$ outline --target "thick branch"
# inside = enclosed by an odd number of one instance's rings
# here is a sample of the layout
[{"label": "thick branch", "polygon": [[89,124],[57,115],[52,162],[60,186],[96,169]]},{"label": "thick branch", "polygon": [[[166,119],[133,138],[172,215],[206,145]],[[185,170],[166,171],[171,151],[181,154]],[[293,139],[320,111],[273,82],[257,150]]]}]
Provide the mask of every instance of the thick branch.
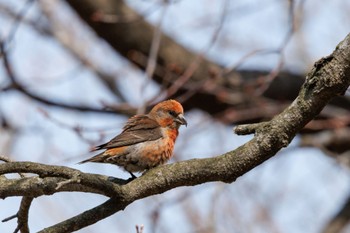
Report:
[{"label": "thick branch", "polygon": [[51,177],[41,178],[36,176],[34,177],[30,177],[19,179],[4,179],[0,180],[1,187],[0,192],[0,198],[4,198],[14,196],[22,196],[25,194],[29,195],[32,197],[36,197],[44,195],[51,195],[57,192],[68,191],[86,192],[99,194],[106,195],[105,190],[91,188],[91,187],[80,184],[74,183],[76,184],[68,184],[61,187],[57,190],[57,185],[61,182],[66,181],[66,179],[58,177]]},{"label": "thick branch", "polygon": [[34,100],[47,105],[51,106],[58,107],[80,111],[84,112],[89,111],[87,112],[108,113],[114,113],[112,114],[118,113],[128,115],[132,115],[136,113],[136,110],[132,108],[118,107],[114,107],[113,110],[109,109],[94,108],[94,107],[78,105],[71,104],[50,100],[35,94],[26,89],[21,83],[19,83],[15,73],[13,70],[9,60],[8,54],[5,50],[5,44],[0,40],[0,51],[2,55],[4,64],[5,70],[11,82],[9,86],[2,91],[16,90],[28,97]]},{"label": "thick branch", "polygon": [[124,209],[129,203],[124,203],[119,200],[120,199],[112,198],[100,205],[74,217],[52,226],[41,231],[38,233],[55,233],[62,232],[60,233],[72,232],[81,229],[81,228],[92,224],[98,221],[111,215],[120,210]]},{"label": "thick branch", "polygon": [[[100,175],[84,173],[78,170],[61,166],[54,166],[28,162],[8,162],[10,163],[0,164],[0,175],[12,173],[18,173],[18,172],[39,174],[39,177],[29,177],[18,180],[14,179],[0,179],[1,187],[7,187],[7,189],[4,188],[0,189],[0,198],[4,198],[10,196],[32,196],[34,197],[42,195],[49,195],[59,191],[80,191],[85,192],[87,191],[102,194],[111,197],[117,197],[120,193],[119,186],[112,182],[110,182],[108,177]],[[68,180],[74,182],[68,182],[64,185],[60,185],[61,182],[64,182]],[[120,184],[126,183],[121,180],[114,180]]]}]

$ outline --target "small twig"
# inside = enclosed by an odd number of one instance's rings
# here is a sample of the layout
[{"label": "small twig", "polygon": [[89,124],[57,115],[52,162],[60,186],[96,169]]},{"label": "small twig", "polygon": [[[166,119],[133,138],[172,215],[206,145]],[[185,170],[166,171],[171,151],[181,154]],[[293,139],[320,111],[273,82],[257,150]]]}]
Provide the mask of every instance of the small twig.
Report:
[{"label": "small twig", "polygon": [[[17,218],[17,226],[15,230],[14,229],[14,233],[21,231],[21,233],[29,233],[28,220],[28,214],[31,203],[33,199],[33,197],[31,197],[23,196],[20,206],[19,210],[16,214],[2,220],[2,222],[5,222],[15,218]],[[10,162],[14,162],[11,159],[6,156],[2,156],[4,155],[0,156],[0,160],[1,160],[8,163]],[[17,173],[19,174],[21,178],[25,178],[25,175],[22,173]]]},{"label": "small twig", "polygon": [[[209,45],[202,49],[202,50],[193,60],[189,65],[182,75],[175,80],[170,87],[165,90],[163,90],[159,93],[158,93],[152,98],[147,102],[152,104],[155,100],[159,100],[159,96],[166,96],[161,99],[166,99],[172,96],[188,82],[193,75],[198,69],[205,56],[209,51],[213,47],[217,40],[220,32],[222,28],[227,15],[227,11],[229,2],[230,1],[226,0],[222,7],[222,12],[220,18],[219,23],[214,32],[209,42]],[[194,94],[194,92],[191,93],[190,91],[194,89],[191,86],[188,97]],[[203,84],[207,82],[204,79],[204,82],[200,82],[199,87],[202,87]],[[182,98],[186,98],[186,96],[182,96]]]},{"label": "small twig", "polygon": [[194,60],[188,67],[185,71],[184,74],[179,77],[166,91],[166,98],[168,98],[173,95],[187,82],[188,82],[194,73],[198,68],[203,59],[203,57],[202,55],[198,55]]},{"label": "small twig", "polygon": [[2,220],[2,222],[6,222],[11,220],[15,218],[17,218],[18,214],[19,213],[17,213],[13,215],[5,218],[5,219]]},{"label": "small twig", "polygon": [[138,14],[132,14],[120,16],[120,15],[106,13],[99,10],[92,14],[91,19],[93,21],[98,22],[111,24],[122,23],[131,23],[139,21],[143,19],[147,16],[150,15],[157,10],[158,10],[158,5],[153,5],[149,7],[149,8]]},{"label": "small twig", "polygon": [[233,128],[235,134],[236,133],[238,135],[243,135],[254,134],[257,130],[259,128],[267,124],[269,122],[259,122],[261,123],[247,124],[243,125],[239,125]]},{"label": "small twig", "polygon": [[9,157],[2,155],[0,155],[0,160],[6,162],[12,162],[12,161]]},{"label": "small twig", "polygon": [[[0,155],[0,160],[9,163],[7,162],[12,162],[14,161],[9,158],[9,157],[2,155]],[[24,178],[26,176],[22,173],[18,173],[21,178]]]},{"label": "small twig", "polygon": [[29,213],[29,209],[34,198],[32,197],[24,196],[22,199],[19,210],[17,214],[17,227],[15,231],[16,232],[21,231],[21,233],[29,233],[28,221]]},{"label": "small twig", "polygon": [[294,12],[295,0],[290,0],[288,10],[289,24],[289,28],[283,40],[280,45],[276,48],[272,49],[258,49],[251,51],[240,59],[238,62],[230,66],[223,70],[223,74],[227,77],[229,73],[230,74],[250,58],[256,55],[261,55],[276,54],[279,56],[279,60],[275,67],[267,74],[257,79],[254,84],[254,95],[259,96],[263,94],[270,86],[273,81],[277,78],[281,71],[285,62],[284,56],[284,52],[287,46],[296,30],[295,14]]},{"label": "small twig", "polygon": [[142,223],[139,227],[139,225],[134,226],[136,227],[136,233],[143,233],[144,227],[144,226]]},{"label": "small twig", "polygon": [[[142,95],[144,93],[147,86],[147,85],[152,78],[155,72],[157,64],[157,58],[161,42],[162,36],[161,26],[164,21],[168,7],[168,3],[164,2],[164,6],[159,20],[157,26],[156,24],[155,30],[151,44],[149,56],[149,58],[147,61],[146,69],[145,70],[145,74],[147,79],[143,85],[141,87],[141,91]],[[145,112],[145,108],[148,103],[146,102],[138,109],[138,113],[140,114]]]},{"label": "small twig", "polygon": [[15,218],[17,218],[17,226],[15,230],[14,229],[14,233],[21,231],[21,233],[29,233],[28,220],[29,209],[32,202],[34,198],[32,197],[30,197],[24,196],[22,199],[20,206],[20,207],[17,213],[2,220],[2,222],[6,222],[11,220]]},{"label": "small twig", "polygon": [[12,90],[16,90],[33,100],[40,102],[46,105],[62,108],[78,111],[86,112],[107,113],[118,114],[116,113],[130,115],[130,109],[120,108],[119,109],[116,107],[111,110],[107,109],[96,108],[87,106],[70,104],[51,100],[37,95],[31,92],[25,88],[22,84],[17,81],[18,79],[15,74],[10,63],[8,56],[5,50],[5,46],[4,42],[0,41],[0,52],[3,56],[4,65],[7,75],[11,82],[11,85],[6,89],[7,91]]},{"label": "small twig", "polygon": [[215,29],[210,39],[208,47],[203,49],[202,53],[200,54],[206,55],[209,51],[215,44],[216,43],[220,33],[222,29],[227,16],[228,15],[229,5],[231,1],[227,0],[225,0],[222,6],[220,7],[222,7],[218,24]]},{"label": "small twig", "polygon": [[162,209],[167,208],[174,205],[178,204],[184,201],[188,198],[191,197],[191,191],[189,190],[187,191],[186,191],[181,194],[174,199],[168,200],[163,201],[158,204],[157,207],[150,211],[150,220],[151,218],[150,232],[157,232],[156,228],[158,224],[159,220],[159,217],[161,214]]},{"label": "small twig", "polygon": [[280,51],[276,49],[255,49],[251,51],[250,51],[241,57],[238,61],[233,64],[230,65],[223,69],[223,74],[224,76],[228,76],[232,73],[234,72],[249,59],[252,57],[259,55],[267,55],[276,54],[280,53]]},{"label": "small twig", "polygon": [[[8,50],[8,44],[10,44],[13,40],[19,27],[19,26],[25,15],[28,11],[34,0],[27,0],[24,4],[22,9],[20,11],[15,18],[15,19],[6,40],[6,48],[7,46],[6,50]],[[5,50],[4,48],[1,52],[0,50],[0,59],[4,54],[4,50]]]}]

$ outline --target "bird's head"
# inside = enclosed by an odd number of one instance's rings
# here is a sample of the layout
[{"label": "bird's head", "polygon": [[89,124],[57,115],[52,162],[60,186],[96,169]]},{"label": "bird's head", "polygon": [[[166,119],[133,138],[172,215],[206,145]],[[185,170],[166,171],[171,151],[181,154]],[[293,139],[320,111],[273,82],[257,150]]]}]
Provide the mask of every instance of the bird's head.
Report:
[{"label": "bird's head", "polygon": [[187,122],[184,116],[184,113],[182,105],[178,102],[174,100],[168,100],[161,102],[154,106],[150,112],[149,114],[151,118],[155,119],[162,127],[167,127],[174,128],[178,129],[181,125],[186,125],[187,127]]}]

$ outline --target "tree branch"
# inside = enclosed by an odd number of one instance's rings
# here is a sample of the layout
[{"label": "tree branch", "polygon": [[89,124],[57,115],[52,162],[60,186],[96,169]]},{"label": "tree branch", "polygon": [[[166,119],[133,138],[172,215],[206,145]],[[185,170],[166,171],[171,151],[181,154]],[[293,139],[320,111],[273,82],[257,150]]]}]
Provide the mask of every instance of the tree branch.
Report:
[{"label": "tree branch", "polygon": [[11,84],[2,91],[16,90],[28,97],[34,100],[39,102],[50,106],[63,108],[70,109],[78,111],[87,112],[106,113],[110,113],[114,114],[118,113],[128,115],[133,115],[137,112],[134,108],[122,106],[114,106],[113,109],[96,108],[88,106],[77,105],[71,104],[50,100],[35,94],[26,89],[18,80],[13,70],[9,60],[7,52],[5,50],[5,46],[4,42],[0,41],[0,51],[3,57],[4,64],[5,70],[11,82]]},{"label": "tree branch", "polygon": [[[0,175],[22,172],[25,173],[33,173],[40,176],[29,177],[21,179],[0,179],[1,186],[5,188],[0,189],[0,198],[4,198],[10,196],[31,196],[36,197],[42,195],[50,195],[59,191],[74,191],[91,192],[105,195],[111,197],[116,197],[121,194],[118,184],[123,184],[128,182],[120,179],[114,179],[112,183],[110,178],[106,176],[95,174],[84,173],[78,170],[61,166],[55,166],[29,162],[7,162],[9,163],[0,164]],[[61,182],[69,181],[73,179],[73,182],[66,182],[66,184],[61,185]],[[79,183],[74,182],[77,178],[79,176]]]},{"label": "tree branch", "polygon": [[17,227],[15,231],[16,232],[21,231],[21,233],[28,233],[30,232],[28,224],[29,210],[31,204],[33,200],[33,197],[30,197],[24,196],[21,201],[20,207],[18,212],[17,215]]},{"label": "tree branch", "polygon": [[72,232],[80,229],[87,226],[95,223],[102,219],[103,219],[111,215],[120,210],[122,210],[130,203],[124,203],[116,198],[112,198],[104,203],[96,207],[82,213],[74,217],[44,229],[37,233],[61,233]]}]

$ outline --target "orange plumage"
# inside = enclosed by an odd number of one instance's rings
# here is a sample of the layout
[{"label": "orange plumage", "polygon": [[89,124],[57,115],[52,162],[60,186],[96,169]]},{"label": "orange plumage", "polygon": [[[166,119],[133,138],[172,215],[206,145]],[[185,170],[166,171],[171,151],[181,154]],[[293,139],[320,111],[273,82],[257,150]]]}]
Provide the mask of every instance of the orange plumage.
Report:
[{"label": "orange plumage", "polygon": [[157,104],[147,115],[136,115],[130,118],[124,127],[122,132],[107,143],[95,147],[92,151],[105,149],[105,151],[79,163],[92,162],[109,163],[115,164],[123,168],[131,174],[134,179],[135,177],[132,172],[141,172],[165,163],[171,158],[175,142],[178,135],[178,130],[181,125],[188,125],[185,119],[182,105],[178,102],[174,100],[168,100]]}]

